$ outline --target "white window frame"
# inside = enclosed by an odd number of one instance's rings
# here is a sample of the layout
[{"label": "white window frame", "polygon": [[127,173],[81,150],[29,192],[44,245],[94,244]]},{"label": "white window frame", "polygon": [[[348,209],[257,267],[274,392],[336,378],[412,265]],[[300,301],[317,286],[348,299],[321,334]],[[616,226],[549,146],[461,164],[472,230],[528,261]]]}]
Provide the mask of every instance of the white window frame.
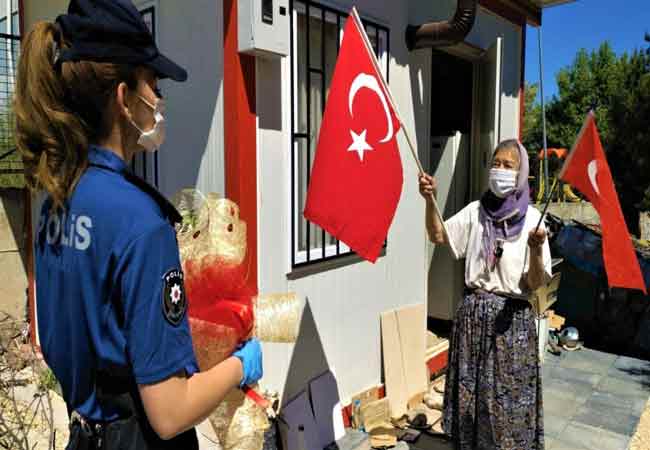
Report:
[{"label": "white window frame", "polygon": [[[298,18],[299,14],[306,14],[308,4],[310,17],[320,19],[325,18],[326,23],[337,23],[339,28],[339,46],[342,41],[347,12],[330,6],[325,3],[312,0],[293,0],[291,10],[291,53],[290,62],[291,114],[289,147],[291,176],[289,194],[290,213],[289,221],[291,225],[289,246],[291,258],[290,267],[293,269],[352,255],[351,248],[339,241],[335,244],[326,244],[324,250],[322,243],[330,241],[331,237],[325,233],[326,238],[321,240],[321,245],[310,249],[310,239],[307,239],[307,249],[300,250],[300,227],[301,221],[306,221],[303,216],[304,205],[299,204],[299,196],[300,182],[295,181],[306,175],[299,172],[299,161],[302,156],[298,153],[300,148],[299,139],[306,139],[309,155],[312,156],[316,149],[310,147],[309,140],[319,130],[310,130],[310,115],[307,111],[307,128],[306,137],[297,137],[297,135],[306,135],[298,127],[299,114],[298,71]],[[371,41],[375,35],[378,48],[378,62],[385,78],[389,83],[390,39],[390,29],[382,24],[362,19],[364,25]],[[308,65],[307,72],[307,89],[310,89],[310,69]],[[317,228],[318,233],[325,232]],[[308,111],[311,105],[307,105]],[[322,67],[323,73],[326,68]]]}]

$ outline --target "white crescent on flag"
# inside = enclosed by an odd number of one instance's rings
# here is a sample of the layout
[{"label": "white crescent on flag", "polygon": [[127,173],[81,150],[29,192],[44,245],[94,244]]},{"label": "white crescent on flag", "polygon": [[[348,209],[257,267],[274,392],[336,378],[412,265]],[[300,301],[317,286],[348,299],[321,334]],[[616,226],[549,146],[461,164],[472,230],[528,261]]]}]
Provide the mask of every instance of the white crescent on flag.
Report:
[{"label": "white crescent on flag", "polygon": [[390,141],[394,135],[393,123],[389,107],[384,93],[381,88],[379,83],[375,77],[369,74],[361,73],[354,79],[349,92],[349,110],[351,115],[353,116],[353,105],[356,95],[361,88],[368,88],[377,94],[381,102],[387,118],[388,126],[388,131],[386,137],[379,142],[384,143]]},{"label": "white crescent on flag", "polygon": [[600,195],[599,187],[598,186],[597,182],[598,164],[597,160],[592,160],[588,165],[588,167],[587,167],[589,179],[595,192],[599,195]]}]

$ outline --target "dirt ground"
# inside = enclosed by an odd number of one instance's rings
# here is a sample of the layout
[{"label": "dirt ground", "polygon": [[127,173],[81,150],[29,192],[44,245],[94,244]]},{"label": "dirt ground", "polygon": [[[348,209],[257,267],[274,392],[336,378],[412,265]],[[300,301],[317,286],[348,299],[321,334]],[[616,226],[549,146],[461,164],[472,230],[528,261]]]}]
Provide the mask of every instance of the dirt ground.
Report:
[{"label": "dirt ground", "polygon": [[646,450],[650,449],[650,402],[648,402],[640,420],[639,424],[635,433],[630,443],[629,450]]}]

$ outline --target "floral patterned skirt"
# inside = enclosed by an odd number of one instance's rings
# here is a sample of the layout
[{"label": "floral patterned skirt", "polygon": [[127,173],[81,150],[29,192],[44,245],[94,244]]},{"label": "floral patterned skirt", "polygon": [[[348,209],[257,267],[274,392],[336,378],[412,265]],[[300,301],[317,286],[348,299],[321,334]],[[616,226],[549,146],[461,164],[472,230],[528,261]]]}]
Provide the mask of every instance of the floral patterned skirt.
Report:
[{"label": "floral patterned skirt", "polygon": [[523,300],[512,299],[480,291],[467,291],[457,310],[451,339],[444,400],[443,428],[452,438],[459,450],[544,450],[544,443],[541,374],[538,357],[538,338],[535,326],[535,314],[529,303]]}]

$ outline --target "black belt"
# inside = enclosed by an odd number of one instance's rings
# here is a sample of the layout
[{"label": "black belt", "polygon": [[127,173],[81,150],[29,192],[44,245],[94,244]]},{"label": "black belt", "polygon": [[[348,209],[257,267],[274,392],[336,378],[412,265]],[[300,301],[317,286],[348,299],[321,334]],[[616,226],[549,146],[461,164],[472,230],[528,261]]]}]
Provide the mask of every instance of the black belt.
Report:
[{"label": "black belt", "polygon": [[103,448],[105,434],[107,422],[96,422],[85,418],[75,411],[73,411],[70,418],[70,441],[76,447],[74,450],[96,449],[98,450]]},{"label": "black belt", "polygon": [[198,441],[196,435],[196,430],[192,429],[168,441],[163,441],[152,428],[145,413],[136,382],[129,367],[115,366],[95,372],[96,379],[95,384],[98,402],[113,413],[117,414],[118,418],[111,421],[96,421],[90,420],[75,412],[71,413],[70,424],[70,437],[72,446],[68,446],[68,450],[112,450],[116,449],[125,450],[198,450]]}]

